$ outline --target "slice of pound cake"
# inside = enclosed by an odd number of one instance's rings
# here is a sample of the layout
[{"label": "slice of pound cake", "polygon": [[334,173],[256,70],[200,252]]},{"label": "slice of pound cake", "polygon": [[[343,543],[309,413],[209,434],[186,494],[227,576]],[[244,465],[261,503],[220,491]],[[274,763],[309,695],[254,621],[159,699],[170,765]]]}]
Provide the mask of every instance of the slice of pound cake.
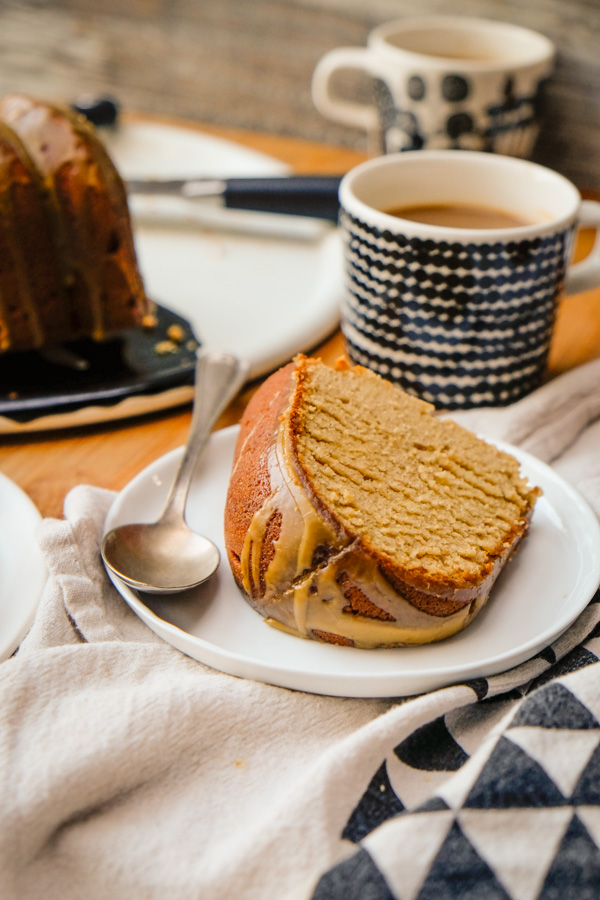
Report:
[{"label": "slice of pound cake", "polygon": [[517,460],[449,420],[438,419],[432,406],[412,397],[366,369],[340,363],[335,369],[302,355],[270,377],[252,398],[242,420],[224,514],[226,546],[232,572],[247,601],[271,624],[309,639],[364,648],[418,644],[441,640],[466,627],[484,605],[501,570],[526,533],[539,490],[522,478]]}]

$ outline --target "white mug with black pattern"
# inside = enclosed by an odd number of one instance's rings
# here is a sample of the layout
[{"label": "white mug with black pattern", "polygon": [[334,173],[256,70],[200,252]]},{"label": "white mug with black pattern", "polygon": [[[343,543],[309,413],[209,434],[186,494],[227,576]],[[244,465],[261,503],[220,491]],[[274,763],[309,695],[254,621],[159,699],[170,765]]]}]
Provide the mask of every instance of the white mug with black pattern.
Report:
[{"label": "white mug with black pattern", "polygon": [[344,248],[346,281],[340,321],[349,357],[441,409],[454,409],[509,405],[538,387],[544,378],[558,304],[562,296],[600,286],[600,238],[586,259],[572,265],[570,261],[577,226],[600,228],[600,202],[583,200],[573,183],[558,173],[527,160],[475,151],[425,150],[418,153],[389,154],[364,162],[345,175],[340,186],[340,227]]},{"label": "white mug with black pattern", "polygon": [[[544,89],[554,67],[555,47],[545,35],[516,25],[478,18],[432,15],[386,23],[371,31],[366,47],[343,47],[332,50],[321,59],[314,72],[312,84],[313,102],[321,114],[337,122],[366,130],[372,155],[421,149],[470,149],[526,158],[530,156],[538,133]],[[373,79],[374,103],[359,102],[340,94],[339,75],[346,70],[357,70]]]}]

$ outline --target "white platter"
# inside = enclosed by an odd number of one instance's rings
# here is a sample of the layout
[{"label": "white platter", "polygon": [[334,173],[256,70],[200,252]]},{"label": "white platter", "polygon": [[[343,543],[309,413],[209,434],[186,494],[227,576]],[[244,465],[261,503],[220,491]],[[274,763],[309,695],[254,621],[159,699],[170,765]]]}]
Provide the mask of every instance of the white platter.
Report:
[{"label": "white platter", "polygon": [[[186,318],[203,345],[232,352],[250,362],[249,379],[258,378],[288,361],[296,352],[310,351],[338,327],[343,265],[341,243],[334,224],[305,218],[225,209],[216,202],[135,196],[130,201],[138,259],[148,295],[160,305]],[[103,140],[123,178],[223,177],[286,174],[288,170],[282,162],[242,146],[192,129],[136,120],[103,131]],[[121,419],[176,406],[193,398],[187,371],[182,376],[182,386],[167,391],[139,393],[113,404],[91,403],[67,412],[41,412],[38,417],[0,416],[0,434],[61,428]]]},{"label": "white platter", "polygon": [[[240,355],[251,363],[250,378],[259,376],[287,361],[294,353],[313,346],[333,331],[339,322],[338,304],[342,285],[341,244],[334,225],[302,218],[224,209],[212,202],[136,196],[131,198],[137,253],[149,296],[188,319],[202,343]],[[135,121],[107,134],[104,141],[123,178],[256,175],[284,174],[289,170],[280,162],[236,144],[191,130]]]},{"label": "white platter", "polygon": [[7,477],[0,473],[0,662],[11,656],[31,626],[47,577],[46,564],[36,539],[35,532],[41,518],[39,511],[27,495]]},{"label": "white platter", "polygon": [[[497,583],[491,601],[467,630],[446,641],[422,647],[366,651],[305,641],[270,628],[243,600],[231,576],[224,551],[223,510],[237,430],[237,426],[214,433],[194,479],[188,501],[187,515],[190,526],[214,539],[222,553],[222,563],[215,578],[202,587],[163,601],[144,595],[144,600],[113,576],[113,583],[133,610],[159,636],[193,658],[229,674],[306,692],[351,697],[386,697],[416,694],[468,679],[496,674],[527,660],[561,634],[585,607],[600,583],[600,523],[582,498],[549,467],[520,449],[498,443],[518,458],[526,477],[545,491],[535,508],[529,537]],[[169,453],[137,476],[116,499],[105,522],[105,529],[133,521],[152,521],[159,513],[182,450]]]}]

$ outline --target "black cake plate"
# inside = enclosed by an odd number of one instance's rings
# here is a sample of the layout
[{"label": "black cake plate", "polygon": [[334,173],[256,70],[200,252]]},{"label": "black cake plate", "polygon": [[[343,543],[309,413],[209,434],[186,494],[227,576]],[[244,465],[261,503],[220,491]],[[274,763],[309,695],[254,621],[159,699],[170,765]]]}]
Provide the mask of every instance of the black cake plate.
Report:
[{"label": "black cake plate", "polygon": [[[160,410],[192,400],[196,354],[200,341],[185,318],[157,304],[155,308],[156,323],[153,327],[128,330],[103,342],[83,340],[68,343],[49,352],[35,351],[0,355],[0,434],[37,431],[110,421]],[[178,341],[166,344],[171,326],[178,326]]]}]

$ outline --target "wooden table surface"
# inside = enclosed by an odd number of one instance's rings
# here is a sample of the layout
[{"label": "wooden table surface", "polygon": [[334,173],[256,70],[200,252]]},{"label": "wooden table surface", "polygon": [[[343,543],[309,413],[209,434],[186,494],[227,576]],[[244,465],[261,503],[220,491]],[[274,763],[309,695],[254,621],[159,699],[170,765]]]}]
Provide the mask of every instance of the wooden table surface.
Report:
[{"label": "wooden table surface", "polygon": [[[164,454],[185,443],[190,419],[190,409],[179,409],[128,421],[54,432],[0,437],[0,470],[27,493],[44,516],[61,517],[65,495],[72,487],[84,483],[119,491],[142,469]],[[565,298],[560,307],[549,363],[548,378],[600,356],[600,289]],[[280,159],[301,172],[342,173],[363,159],[361,154],[351,149],[312,143],[295,139],[215,126],[202,126],[204,132],[232,140]],[[257,384],[253,384],[247,387],[218,420],[217,429],[237,422]],[[338,331],[311,353],[331,363],[344,352],[342,337]],[[592,233],[585,231],[580,235],[575,258],[585,255],[591,247]]]}]

